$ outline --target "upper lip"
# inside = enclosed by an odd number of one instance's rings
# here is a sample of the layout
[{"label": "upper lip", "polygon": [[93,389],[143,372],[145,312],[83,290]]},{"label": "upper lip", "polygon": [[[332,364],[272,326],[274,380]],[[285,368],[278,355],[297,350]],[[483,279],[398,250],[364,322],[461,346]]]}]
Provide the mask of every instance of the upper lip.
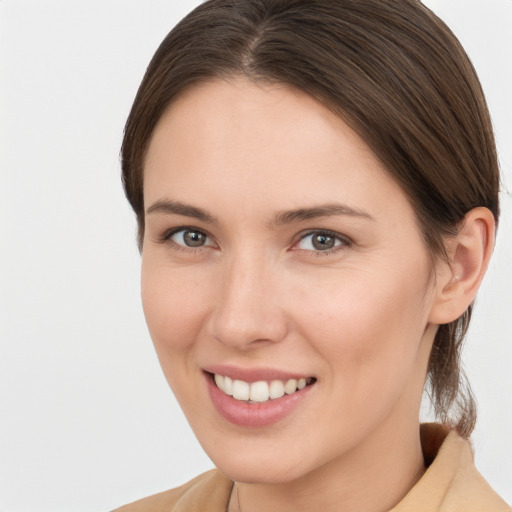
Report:
[{"label": "upper lip", "polygon": [[214,364],[205,366],[202,369],[206,372],[213,374],[218,374],[223,376],[227,376],[234,380],[241,380],[249,383],[253,382],[279,380],[286,381],[290,379],[296,379],[313,377],[312,375],[287,371],[273,368],[256,367],[254,368],[241,367],[225,364]]}]

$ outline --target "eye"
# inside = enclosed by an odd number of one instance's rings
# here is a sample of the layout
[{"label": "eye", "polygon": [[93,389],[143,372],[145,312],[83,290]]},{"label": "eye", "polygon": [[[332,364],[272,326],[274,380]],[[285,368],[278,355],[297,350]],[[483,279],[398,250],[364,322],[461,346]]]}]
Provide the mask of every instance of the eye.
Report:
[{"label": "eye", "polygon": [[213,245],[212,241],[208,235],[202,231],[192,228],[181,228],[183,229],[176,230],[170,233],[166,237],[166,239],[170,240],[176,244],[183,247],[192,248],[197,248],[205,246],[209,246]]},{"label": "eye", "polygon": [[320,252],[328,252],[342,246],[348,246],[349,242],[346,238],[338,234],[328,231],[314,231],[316,232],[311,232],[303,236],[295,246],[293,249]]}]

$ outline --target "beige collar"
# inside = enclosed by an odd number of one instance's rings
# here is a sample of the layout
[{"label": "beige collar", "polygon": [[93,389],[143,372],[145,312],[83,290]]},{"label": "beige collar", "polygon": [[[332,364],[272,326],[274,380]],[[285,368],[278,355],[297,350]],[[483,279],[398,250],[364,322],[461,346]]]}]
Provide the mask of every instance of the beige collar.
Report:
[{"label": "beige collar", "polygon": [[[512,512],[511,508],[493,491],[474,466],[472,450],[469,441],[462,439],[456,432],[437,424],[426,424],[421,426],[421,437],[425,460],[428,467],[424,475],[402,500],[389,512]],[[183,487],[183,492],[169,512],[226,512],[233,489],[233,483],[215,469],[198,477]],[[233,502],[229,512],[237,512],[237,500]],[[232,498],[236,499],[236,488]]]}]

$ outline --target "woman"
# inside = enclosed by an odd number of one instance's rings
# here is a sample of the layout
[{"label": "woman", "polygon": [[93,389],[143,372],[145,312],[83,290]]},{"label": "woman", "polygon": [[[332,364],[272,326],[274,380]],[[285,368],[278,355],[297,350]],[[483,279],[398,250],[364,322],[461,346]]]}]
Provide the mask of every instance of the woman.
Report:
[{"label": "woman", "polygon": [[[474,402],[460,368],[459,357],[473,302],[491,256],[499,210],[499,175],[490,119],[476,75],[461,46],[445,25],[418,1],[212,0],[199,7],[170,32],[156,53],[143,80],[127,122],[122,152],[124,187],[137,217],[142,258],[142,296],[146,318],[164,373],[205,451],[220,470],[204,474],[182,487],[127,506],[123,511],[198,510],[253,512],[259,510],[429,510],[510,510],[475,470],[468,440],[476,420]],[[440,424],[419,426],[417,417],[426,380]]]}]

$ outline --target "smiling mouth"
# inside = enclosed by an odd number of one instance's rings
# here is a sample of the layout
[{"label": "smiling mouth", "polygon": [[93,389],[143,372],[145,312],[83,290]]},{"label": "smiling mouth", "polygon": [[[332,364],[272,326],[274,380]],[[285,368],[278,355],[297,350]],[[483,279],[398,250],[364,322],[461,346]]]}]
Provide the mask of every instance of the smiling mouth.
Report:
[{"label": "smiling mouth", "polygon": [[291,395],[314,383],[317,380],[313,377],[305,377],[297,379],[278,380],[250,382],[235,379],[216,373],[211,375],[218,389],[227,395],[232,397],[236,400],[243,401],[250,404],[259,404],[280,398],[286,395]]}]

